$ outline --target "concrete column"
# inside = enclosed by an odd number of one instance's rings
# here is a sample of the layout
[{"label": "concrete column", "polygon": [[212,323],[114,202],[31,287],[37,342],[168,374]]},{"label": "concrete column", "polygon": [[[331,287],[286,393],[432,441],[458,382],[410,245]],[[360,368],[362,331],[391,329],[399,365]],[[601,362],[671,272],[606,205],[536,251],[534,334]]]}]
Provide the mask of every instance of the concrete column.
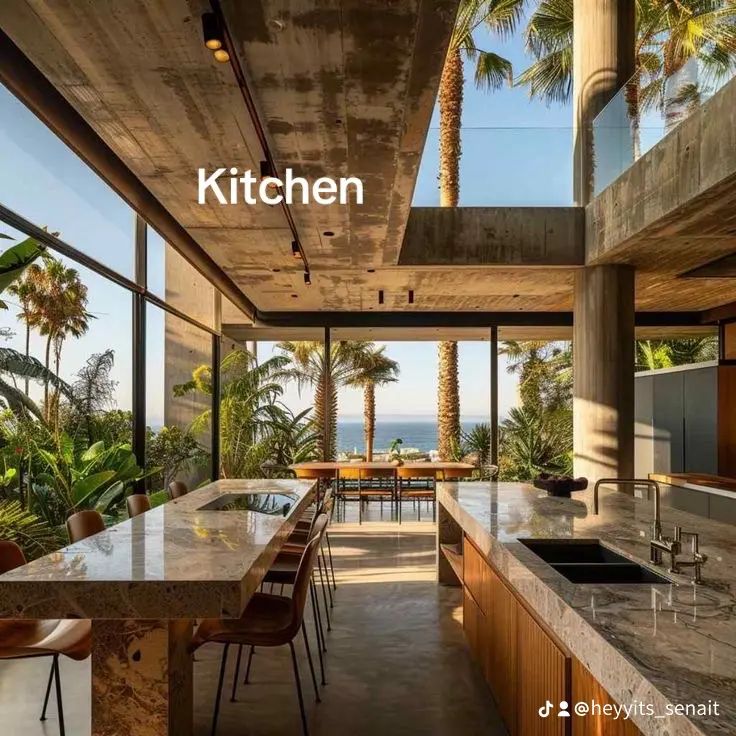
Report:
[{"label": "concrete column", "polygon": [[604,265],[584,268],[576,272],[574,294],[574,322],[573,343],[574,365],[574,454],[575,476],[586,476],[591,483],[602,477],[634,477],[634,360],[635,338],[634,271],[630,266]]},{"label": "concrete column", "polygon": [[583,206],[592,199],[593,161],[592,121],[635,71],[635,0],[574,0],[573,84],[574,166],[574,203]]}]

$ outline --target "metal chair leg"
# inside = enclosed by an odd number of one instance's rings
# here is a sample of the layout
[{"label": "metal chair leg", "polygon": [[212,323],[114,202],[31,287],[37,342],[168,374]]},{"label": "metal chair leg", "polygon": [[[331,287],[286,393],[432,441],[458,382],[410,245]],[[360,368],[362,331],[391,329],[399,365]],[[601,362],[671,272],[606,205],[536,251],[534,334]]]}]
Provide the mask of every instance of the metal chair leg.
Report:
[{"label": "metal chair leg", "polygon": [[57,704],[60,736],[65,736],[65,726],[64,719],[62,695],[59,662],[59,656],[55,654],[53,666],[55,675]]},{"label": "metal chair leg", "polygon": [[322,593],[325,609],[325,615],[327,622],[327,631],[331,631],[331,623],[329,611],[329,607],[327,597],[325,586],[325,582],[321,563],[320,558],[318,553],[316,557],[320,582],[320,586]]},{"label": "metal chair leg", "polygon": [[298,697],[303,731],[304,736],[309,736],[308,728],[305,709],[296,655],[293,641],[290,641],[289,643]]},{"label": "metal chair leg", "polygon": [[317,648],[320,665],[322,685],[326,685],[325,670],[323,656],[322,639],[315,601],[315,594],[312,581],[310,584],[310,595],[312,606],[316,637],[317,639]]},{"label": "metal chair leg", "polygon": [[318,686],[313,662],[307,634],[306,627],[303,620],[301,626],[307,656],[313,685],[315,693],[315,699],[317,703],[321,702],[321,699]]},{"label": "metal chair leg", "polygon": [[218,685],[214,712],[211,731],[211,736],[215,736],[219,715],[221,697],[227,660],[228,652],[230,644],[225,644],[224,647],[221,662]]},{"label": "metal chair leg", "polygon": [[46,719],[46,715],[51,689],[52,684],[54,679],[56,660],[58,659],[58,655],[53,655],[49,675],[45,696],[44,701],[42,712],[41,716],[39,720],[44,722]]},{"label": "metal chair leg", "polygon": [[236,702],[236,692],[241,662],[243,648],[243,644],[239,644],[238,651],[236,663],[236,667],[233,679],[231,695],[230,702]]},{"label": "metal chair leg", "polygon": [[329,571],[327,563],[327,559],[324,552],[324,548],[321,546],[317,557],[321,556],[322,564],[324,571],[324,575],[329,596],[330,608],[334,608],[334,604],[332,592],[332,585],[330,581]]},{"label": "metal chair leg", "polygon": [[252,662],[255,650],[255,648],[252,644],[250,647],[246,669],[246,673],[244,679],[243,684],[249,684],[250,680],[249,680]]},{"label": "metal chair leg", "polygon": [[330,540],[329,534],[325,530],[325,537],[327,544],[329,561],[333,584],[333,588],[336,592],[337,587],[336,582],[333,559]]}]

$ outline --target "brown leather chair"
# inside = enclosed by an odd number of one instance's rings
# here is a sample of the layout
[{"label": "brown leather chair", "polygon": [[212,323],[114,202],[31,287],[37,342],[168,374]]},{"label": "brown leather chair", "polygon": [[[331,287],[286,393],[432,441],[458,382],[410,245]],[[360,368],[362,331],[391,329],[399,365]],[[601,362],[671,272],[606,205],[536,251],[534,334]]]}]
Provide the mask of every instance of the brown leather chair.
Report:
[{"label": "brown leather chair", "polygon": [[150,510],[151,508],[150,498],[146,494],[140,493],[129,495],[126,502],[129,518],[133,518]]},{"label": "brown leather chair", "polygon": [[97,511],[91,510],[83,510],[72,515],[67,519],[66,526],[69,538],[72,544],[80,541],[105,530],[105,524],[102,516]]},{"label": "brown leather chair", "polygon": [[220,702],[228,654],[229,646],[274,647],[288,644],[290,648],[304,736],[308,736],[308,727],[294,643],[297,634],[302,631],[316,697],[319,701],[318,688],[303,617],[309,587],[321,536],[314,536],[305,548],[299,563],[291,597],[256,592],[252,597],[240,619],[233,620],[207,619],[200,624],[193,638],[191,646],[192,651],[207,643],[219,643],[224,645],[211,733],[216,733]]},{"label": "brown leather chair", "polygon": [[[437,471],[430,467],[425,468],[417,467],[408,467],[400,466],[397,468],[398,486],[398,520],[400,524],[402,520],[402,500],[407,499],[414,500],[417,504],[417,520],[421,520],[421,504],[422,500],[432,503],[433,521],[435,520],[436,512],[436,485]],[[405,490],[402,480],[410,481],[413,479],[431,479],[430,488],[416,488],[412,489],[410,484]]]},{"label": "brown leather chair", "polygon": [[[75,660],[87,659],[91,650],[91,622],[87,620],[1,620],[0,625],[0,660],[37,658],[48,656],[52,658],[52,664],[47,685],[40,721],[45,721],[52,684],[55,682],[60,735],[65,736],[65,731],[60,672],[58,661],[60,654]],[[26,561],[22,551],[17,544],[7,541],[0,541],[0,574],[24,565]]]},{"label": "brown leather chair", "polygon": [[[363,504],[369,497],[378,497],[381,502],[381,510],[384,498],[388,496],[393,500],[396,495],[396,472],[394,468],[389,469],[351,468],[340,468],[339,475],[339,480],[357,480],[357,487],[355,492],[345,487],[341,488],[341,498],[343,502],[343,519],[346,499],[351,496],[357,497],[359,510],[359,524],[362,524]],[[364,487],[363,481],[369,481],[373,479],[393,479],[393,484],[388,488],[376,488]]]},{"label": "brown leather chair", "polygon": [[189,490],[187,486],[184,482],[178,481],[173,481],[169,483],[168,490],[168,494],[171,500],[179,498],[187,494]]}]

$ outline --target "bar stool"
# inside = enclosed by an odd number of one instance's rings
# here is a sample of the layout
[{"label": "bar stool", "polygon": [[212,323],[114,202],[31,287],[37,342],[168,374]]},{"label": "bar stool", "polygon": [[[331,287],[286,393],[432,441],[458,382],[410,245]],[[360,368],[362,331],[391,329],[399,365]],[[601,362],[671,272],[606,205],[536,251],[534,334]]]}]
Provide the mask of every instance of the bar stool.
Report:
[{"label": "bar stool", "polygon": [[127,499],[126,502],[129,518],[133,518],[150,510],[151,508],[150,498],[145,493],[131,494]]},{"label": "bar stool", "polygon": [[[91,622],[87,620],[2,620],[0,624],[0,660],[26,659],[50,656],[52,660],[40,721],[45,721],[52,684],[55,684],[60,735],[65,736],[65,730],[60,670],[58,661],[61,654],[79,662],[87,658],[91,651]],[[20,547],[12,541],[0,541],[0,575],[25,564],[26,560]]]},{"label": "bar stool", "polygon": [[[421,521],[421,500],[432,501],[433,521],[435,520],[436,512],[436,507],[435,503],[436,495],[436,484],[437,472],[434,468],[428,467],[427,468],[415,467],[410,468],[403,466],[397,467],[398,487],[398,520],[400,525],[402,518],[402,502],[405,497],[417,501],[417,520]],[[425,489],[416,489],[412,490],[410,484],[408,490],[404,490],[402,481],[406,480],[410,482],[413,479],[432,479],[431,488]]]},{"label": "bar stool", "polygon": [[179,498],[187,494],[189,490],[187,486],[184,482],[180,481],[173,481],[169,483],[168,490],[168,494],[171,500]]},{"label": "bar stool", "polygon": [[72,544],[101,532],[105,530],[105,524],[102,516],[97,511],[91,510],[83,510],[72,515],[67,519],[66,526],[69,538]]},{"label": "bar stool", "polygon": [[193,652],[207,642],[224,644],[211,732],[213,736],[216,732],[221,697],[228,652],[230,645],[258,647],[274,647],[289,644],[304,736],[308,736],[308,727],[294,641],[300,630],[303,636],[316,698],[319,702],[319,693],[303,617],[310,582],[321,537],[316,534],[305,548],[298,567],[291,597],[279,596],[257,592],[252,597],[240,620],[204,619],[195,633],[190,648]]}]

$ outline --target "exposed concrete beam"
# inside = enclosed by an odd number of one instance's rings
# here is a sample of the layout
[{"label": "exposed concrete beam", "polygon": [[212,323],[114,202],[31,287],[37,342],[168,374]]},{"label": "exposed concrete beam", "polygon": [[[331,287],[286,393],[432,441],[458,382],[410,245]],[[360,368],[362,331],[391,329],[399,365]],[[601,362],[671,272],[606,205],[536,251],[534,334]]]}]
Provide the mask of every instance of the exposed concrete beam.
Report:
[{"label": "exposed concrete beam", "polygon": [[584,264],[584,209],[555,207],[500,207],[430,208],[416,207],[411,209],[399,261],[399,265],[488,265],[571,266]]},{"label": "exposed concrete beam", "polygon": [[682,122],[661,141],[638,160],[586,207],[586,257],[589,264],[626,261],[634,265],[649,252],[656,248],[659,266],[665,260],[696,253],[701,265],[736,250],[736,80],[733,80]]}]

